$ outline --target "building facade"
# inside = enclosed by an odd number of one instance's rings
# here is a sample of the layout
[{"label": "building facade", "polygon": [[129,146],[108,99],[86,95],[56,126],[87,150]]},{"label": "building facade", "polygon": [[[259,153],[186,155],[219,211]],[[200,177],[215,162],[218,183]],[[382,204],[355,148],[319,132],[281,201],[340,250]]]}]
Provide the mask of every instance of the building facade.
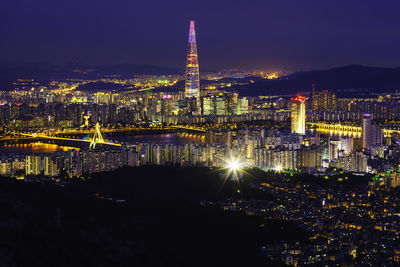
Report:
[{"label": "building facade", "polygon": [[305,105],[306,97],[302,96],[298,96],[294,98],[291,98],[291,131],[292,133],[305,134]]}]

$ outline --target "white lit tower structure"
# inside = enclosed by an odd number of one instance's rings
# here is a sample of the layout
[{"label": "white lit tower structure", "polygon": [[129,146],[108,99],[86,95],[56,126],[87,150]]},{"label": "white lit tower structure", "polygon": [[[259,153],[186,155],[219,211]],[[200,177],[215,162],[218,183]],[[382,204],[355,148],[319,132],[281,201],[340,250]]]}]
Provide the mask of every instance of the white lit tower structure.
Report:
[{"label": "white lit tower structure", "polygon": [[300,95],[293,98],[291,98],[291,131],[292,133],[305,134],[305,101],[308,99],[305,97]]},{"label": "white lit tower structure", "polygon": [[100,126],[98,122],[95,127],[95,131],[91,140],[89,148],[92,149],[94,149],[97,143],[104,143],[104,140],[100,131]]},{"label": "white lit tower structure", "polygon": [[195,31],[194,20],[190,20],[189,39],[189,43],[187,57],[186,71],[185,84],[185,98],[196,99],[196,105],[199,113],[201,105],[200,100],[200,84],[198,58],[197,51],[196,38]]}]

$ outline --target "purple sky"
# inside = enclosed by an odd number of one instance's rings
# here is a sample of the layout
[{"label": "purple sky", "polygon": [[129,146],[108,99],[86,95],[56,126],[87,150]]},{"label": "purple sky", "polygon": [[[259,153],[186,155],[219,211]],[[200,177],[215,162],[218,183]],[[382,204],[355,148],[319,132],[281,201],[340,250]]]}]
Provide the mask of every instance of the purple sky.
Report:
[{"label": "purple sky", "polygon": [[104,64],[127,63],[149,64],[184,68],[190,18],[196,19],[199,60],[200,68],[215,69],[236,67],[244,69],[270,69],[303,70],[327,68],[349,64],[360,64],[378,66],[400,66],[400,21],[398,15],[400,8],[400,2],[392,0],[278,0],[274,1],[266,0],[193,0],[164,0],[68,0],[15,0],[3,2],[0,11],[0,59],[19,61],[40,61],[58,63],[63,63],[77,60],[89,64]]}]

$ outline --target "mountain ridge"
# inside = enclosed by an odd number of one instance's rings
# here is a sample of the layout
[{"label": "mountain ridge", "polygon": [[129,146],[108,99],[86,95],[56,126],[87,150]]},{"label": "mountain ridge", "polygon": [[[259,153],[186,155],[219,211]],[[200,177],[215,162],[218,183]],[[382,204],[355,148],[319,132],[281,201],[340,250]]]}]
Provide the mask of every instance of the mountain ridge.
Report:
[{"label": "mountain ridge", "polygon": [[15,80],[19,78],[41,80],[46,81],[54,79],[99,79],[113,76],[125,79],[127,78],[131,78],[135,75],[160,75],[181,74],[185,71],[181,69],[164,67],[141,64],[129,64],[129,63],[110,65],[101,65],[97,66],[82,64],[78,62],[74,62],[61,65],[40,62],[24,63],[20,63],[1,61],[0,59],[0,79],[9,80]]},{"label": "mountain ridge", "polygon": [[238,89],[242,95],[254,96],[259,95],[293,94],[301,92],[307,92],[311,91],[313,85],[320,89],[327,89],[333,91],[347,89],[366,89],[370,92],[375,93],[389,92],[400,89],[400,67],[391,68],[379,67],[375,67],[352,64],[333,68],[326,70],[317,70],[305,72],[298,72],[273,80],[268,80],[260,79],[251,84],[240,86]]},{"label": "mountain ridge", "polygon": [[[400,67],[388,68],[390,67],[379,67],[351,64],[352,65],[341,66],[324,70],[316,70],[296,72],[273,80],[251,77],[252,82],[248,84],[237,86],[234,89],[238,90],[242,96],[276,95],[295,94],[303,92],[310,92],[314,84],[319,89],[325,89],[335,91],[344,91],[352,89],[361,89],[365,92],[374,93],[391,92],[400,89]],[[40,81],[49,81],[53,79],[67,79],[98,80],[106,78],[115,78],[126,79],[133,78],[134,75],[159,75],[180,74],[184,74],[184,69],[171,68],[140,64],[135,64],[125,63],[121,64],[93,66],[84,64],[77,62],[72,62],[61,65],[50,64],[45,62],[21,63],[9,62],[0,60],[0,90],[9,90],[12,86],[11,81],[21,78],[26,79],[34,79]]]}]

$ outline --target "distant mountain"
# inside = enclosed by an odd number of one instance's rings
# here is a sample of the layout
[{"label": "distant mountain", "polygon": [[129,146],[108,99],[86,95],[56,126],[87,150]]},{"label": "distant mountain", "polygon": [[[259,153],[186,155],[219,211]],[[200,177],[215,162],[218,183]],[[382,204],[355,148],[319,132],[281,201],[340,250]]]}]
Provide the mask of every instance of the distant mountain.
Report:
[{"label": "distant mountain", "polygon": [[117,78],[131,78],[135,75],[140,75],[144,74],[151,75],[183,74],[183,69],[178,69],[170,68],[147,65],[127,64],[96,66],[92,66],[74,62],[62,65],[56,65],[45,63],[19,63],[3,61],[0,61],[0,79],[10,80],[14,80],[19,78],[41,80],[45,81],[55,79],[96,79],[116,77]]},{"label": "distant mountain", "polygon": [[350,65],[326,70],[321,70],[305,72],[300,72],[274,80],[257,80],[253,83],[241,86],[238,88],[241,94],[250,96],[263,95],[294,94],[312,90],[312,85],[315,84],[317,88],[340,91],[352,89],[364,89],[371,93],[390,92],[400,88],[400,67],[394,68],[388,68],[372,67],[357,65]]},{"label": "distant mountain", "polygon": [[[394,68],[388,68],[372,67],[357,65],[349,65],[325,70],[318,70],[294,73],[290,75],[274,80],[268,80],[255,77],[235,78],[229,78],[220,80],[220,82],[231,82],[248,83],[233,88],[239,91],[241,95],[246,96],[294,94],[301,92],[310,92],[314,83],[318,89],[326,89],[336,91],[355,91],[359,90],[377,93],[384,92],[390,92],[400,88],[400,67]],[[157,75],[180,74],[184,74],[184,69],[180,69],[161,67],[148,65],[126,64],[95,66],[86,65],[78,62],[73,62],[61,65],[57,65],[46,63],[20,63],[4,61],[0,60],[0,90],[6,90],[11,88],[11,82],[19,78],[46,81],[57,79],[77,79],[96,80],[104,78],[120,78],[122,79],[131,78],[135,75]],[[106,85],[95,83],[84,86],[81,90],[100,90],[104,87],[110,88],[116,90],[122,89],[109,84]],[[182,81],[167,89],[183,89],[183,83]],[[205,85],[208,81],[202,80],[200,84]],[[208,71],[202,70],[203,73]]]}]

